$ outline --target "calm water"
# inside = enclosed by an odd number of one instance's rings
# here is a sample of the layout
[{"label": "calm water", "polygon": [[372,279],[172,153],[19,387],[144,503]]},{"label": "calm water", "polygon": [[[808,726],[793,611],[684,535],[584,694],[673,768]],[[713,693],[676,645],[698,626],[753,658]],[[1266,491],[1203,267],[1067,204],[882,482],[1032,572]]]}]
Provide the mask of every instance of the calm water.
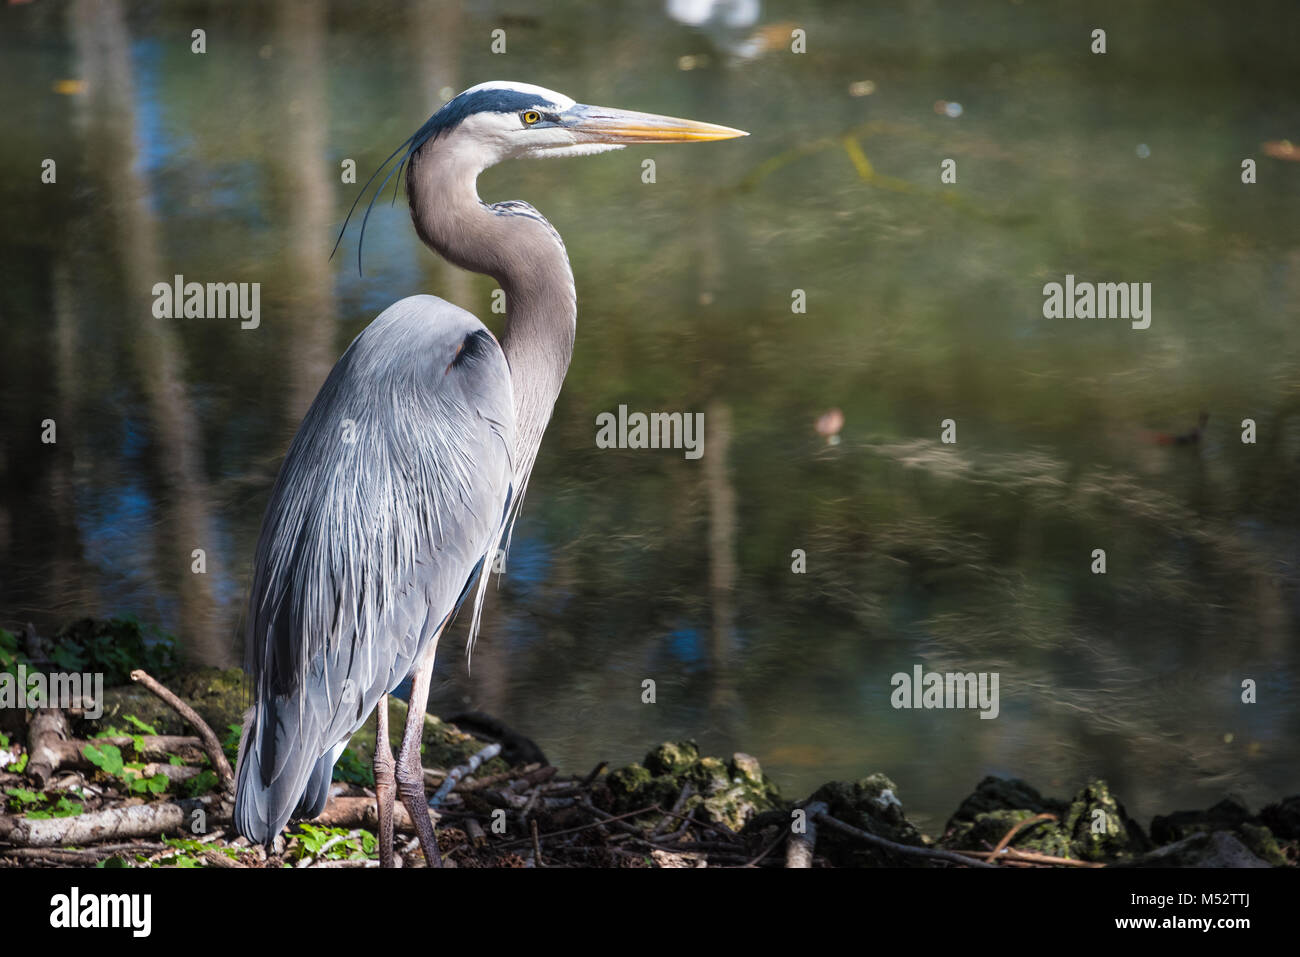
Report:
[{"label": "calm water", "polygon": [[[259,523],[281,454],[329,366],[376,312],[411,292],[442,294],[493,324],[491,280],[454,271],[418,244],[401,200],[372,216],[361,278],[352,235],[332,263],[327,253],[358,186],[340,182],[340,163],[354,158],[362,179],[452,92],[495,77],[538,83],[587,102],[688,116],[751,130],[748,140],[497,167],[479,181],[483,198],[533,201],[565,236],[580,293],[577,352],[540,456],[507,574],[489,600],[483,635],[468,670],[461,626],[444,644],[431,710],[488,710],[537,739],[555,763],[576,770],[636,758],[658,740],[694,736],[710,752],[751,751],[793,798],[830,779],[889,772],[911,814],[934,829],[984,773],[1016,774],[1057,795],[1104,775],[1139,817],[1236,793],[1256,805],[1299,790],[1300,452],[1300,164],[1267,156],[1262,143],[1300,137],[1294,6],[1090,4],[1086,17],[1064,5],[910,2],[880,13],[849,4],[434,4],[378,14],[362,3],[162,4],[43,2],[0,10],[0,624],[54,627],[77,615],[132,612],[175,631],[197,660],[237,663],[239,620]],[[890,675],[913,667],[1000,673],[1001,715],[891,709]],[[618,408],[705,412],[705,455],[595,448],[595,416]],[[1042,318],[1042,285],[1065,277],[1152,283],[1152,324]],[[153,319],[151,287],[179,273],[192,281],[261,282],[261,321]],[[1166,447],[1152,435],[1192,430],[1202,409],[1211,416],[1198,444]],[[831,407],[843,410],[842,442],[829,446],[812,426]],[[1107,28],[1109,54],[1087,52],[1093,27]],[[1258,705],[1239,703],[1245,678],[1258,682]],[[788,52],[794,28],[807,30],[807,54]],[[957,184],[939,183],[943,159],[956,159]],[[207,574],[190,574],[192,549],[206,550]],[[1094,548],[1107,550],[1107,575],[1089,571]],[[957,421],[957,445],[938,442],[946,418]],[[1246,157],[1258,162],[1258,184],[1240,183]],[[1258,423],[1258,443],[1240,442],[1242,419]],[[53,418],[58,444],[40,443],[41,421]],[[507,54],[489,51],[495,28],[506,29]],[[194,28],[206,29],[207,53],[190,52]],[[657,681],[657,704],[641,703],[644,679]],[[40,182],[44,158],[56,160],[56,183]],[[792,290],[806,292],[807,313],[791,313]],[[793,550],[806,551],[807,573],[791,573]],[[656,183],[641,182],[643,159],[656,160]]]}]

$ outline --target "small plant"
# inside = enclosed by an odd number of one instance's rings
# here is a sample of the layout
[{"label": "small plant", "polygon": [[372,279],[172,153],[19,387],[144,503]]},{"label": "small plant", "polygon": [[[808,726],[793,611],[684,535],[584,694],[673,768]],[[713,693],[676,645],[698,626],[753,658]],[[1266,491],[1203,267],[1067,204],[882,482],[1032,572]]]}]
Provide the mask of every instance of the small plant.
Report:
[{"label": "small plant", "polygon": [[300,822],[298,826],[299,832],[295,837],[288,856],[298,861],[312,856],[327,860],[362,859],[375,857],[378,842],[372,832],[360,830],[354,834],[346,829],[325,827]]},{"label": "small plant", "polygon": [[27,660],[20,649],[18,637],[13,633],[0,628],[0,672],[7,672],[16,675],[19,664],[26,664]]},{"label": "small plant", "polygon": [[133,615],[103,620],[81,619],[58,631],[50,656],[61,670],[75,672],[102,672],[106,686],[118,685],[127,683],[131,669],[142,668],[159,677],[166,677],[176,670],[178,662],[174,637],[152,626],[143,626]]},{"label": "small plant", "polygon": [[141,762],[125,762],[118,746],[106,743],[98,745],[88,743],[83,750],[83,754],[89,762],[110,776],[118,779],[129,793],[158,795],[162,793],[168,788],[169,780],[165,774],[159,773],[145,778],[143,772],[145,765]]},{"label": "small plant", "polygon": [[181,790],[184,796],[191,797],[196,797],[215,788],[219,782],[218,776],[213,770],[205,768],[196,776],[182,783]]},{"label": "small plant", "polygon": [[233,763],[237,760],[239,746],[242,733],[242,726],[238,724],[232,723],[227,726],[227,733],[222,742],[222,748],[228,759]]},{"label": "small plant", "polygon": [[204,855],[209,852],[216,852],[235,860],[239,859],[241,853],[249,853],[246,849],[231,847],[222,847],[211,844],[206,844],[191,838],[164,838],[162,842],[175,853],[165,854],[153,863],[142,857],[137,857],[137,861],[147,866],[191,868],[200,868],[210,866],[204,859]]},{"label": "small plant", "polygon": [[82,815],[84,807],[79,799],[71,799],[65,794],[58,794],[56,801],[53,795],[36,792],[23,788],[6,788],[7,804],[10,810],[20,813],[31,819],[44,819]]},{"label": "small plant", "polygon": [[353,750],[349,749],[343,751],[333,770],[332,780],[373,787],[375,783],[372,766],[361,760]]}]

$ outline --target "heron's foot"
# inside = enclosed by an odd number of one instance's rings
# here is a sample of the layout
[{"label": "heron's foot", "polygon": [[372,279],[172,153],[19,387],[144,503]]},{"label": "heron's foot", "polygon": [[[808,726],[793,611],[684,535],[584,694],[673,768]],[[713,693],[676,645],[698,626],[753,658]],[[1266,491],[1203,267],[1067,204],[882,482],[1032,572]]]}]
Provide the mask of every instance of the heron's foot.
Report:
[{"label": "heron's foot", "polygon": [[435,868],[442,868],[442,863],[423,781],[423,772],[417,749],[413,762],[408,759],[405,752],[399,757],[395,773],[398,793],[416,830],[422,851],[429,866]]}]

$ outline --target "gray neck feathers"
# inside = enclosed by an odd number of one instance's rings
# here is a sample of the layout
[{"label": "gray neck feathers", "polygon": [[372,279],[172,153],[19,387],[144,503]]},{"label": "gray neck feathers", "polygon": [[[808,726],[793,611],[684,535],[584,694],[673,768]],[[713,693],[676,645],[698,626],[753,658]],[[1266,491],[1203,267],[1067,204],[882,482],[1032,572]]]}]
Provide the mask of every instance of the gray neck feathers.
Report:
[{"label": "gray neck feathers", "polygon": [[507,315],[501,345],[510,368],[516,415],[515,496],[520,500],[572,355],[576,326],[576,294],[567,255],[559,234],[536,210],[524,203],[484,204],[477,195],[476,180],[479,168],[456,150],[452,136],[430,142],[412,157],[406,176],[410,210],[418,235],[430,248],[457,266],[493,277],[505,292]]}]

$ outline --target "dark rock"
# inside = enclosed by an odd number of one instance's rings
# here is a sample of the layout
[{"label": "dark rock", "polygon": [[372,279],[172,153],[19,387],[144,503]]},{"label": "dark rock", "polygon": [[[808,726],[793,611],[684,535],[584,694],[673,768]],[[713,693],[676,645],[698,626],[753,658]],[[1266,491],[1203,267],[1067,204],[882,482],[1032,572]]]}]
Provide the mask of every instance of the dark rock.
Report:
[{"label": "dark rock", "polygon": [[[897,843],[915,846],[927,846],[919,830],[906,818],[901,800],[897,796],[897,786],[884,774],[876,773],[854,782],[829,782],[818,789],[806,803],[825,802],[830,816],[859,829]],[[886,849],[875,847],[827,827],[820,827],[817,833],[817,854],[824,857],[837,866],[926,866],[926,862],[918,858],[903,857]]]},{"label": "dark rock", "polygon": [[1156,844],[1161,845],[1179,841],[1194,834],[1233,829],[1252,817],[1246,805],[1236,798],[1228,797],[1207,810],[1175,811],[1170,814],[1154,817],[1151,824],[1151,837]]},{"label": "dark rock", "polygon": [[1146,868],[1156,867],[1179,868],[1266,868],[1270,865],[1255,855],[1232,833],[1225,831],[1218,831],[1210,833],[1200,833],[1149,852],[1132,861],[1123,863],[1118,866]]},{"label": "dark rock", "polygon": [[[1235,797],[1228,797],[1205,811],[1177,811],[1167,815],[1154,817],[1150,831],[1156,844],[1163,845],[1181,841],[1194,835],[1218,832],[1230,832],[1255,855],[1271,865],[1280,866],[1287,862],[1271,830],[1262,821],[1262,817],[1254,817],[1244,803]],[[1285,826],[1285,814],[1270,815]]]},{"label": "dark rock", "polygon": [[1300,795],[1286,797],[1280,802],[1266,806],[1259,815],[1260,821],[1269,828],[1274,835],[1285,840],[1300,840]]}]

